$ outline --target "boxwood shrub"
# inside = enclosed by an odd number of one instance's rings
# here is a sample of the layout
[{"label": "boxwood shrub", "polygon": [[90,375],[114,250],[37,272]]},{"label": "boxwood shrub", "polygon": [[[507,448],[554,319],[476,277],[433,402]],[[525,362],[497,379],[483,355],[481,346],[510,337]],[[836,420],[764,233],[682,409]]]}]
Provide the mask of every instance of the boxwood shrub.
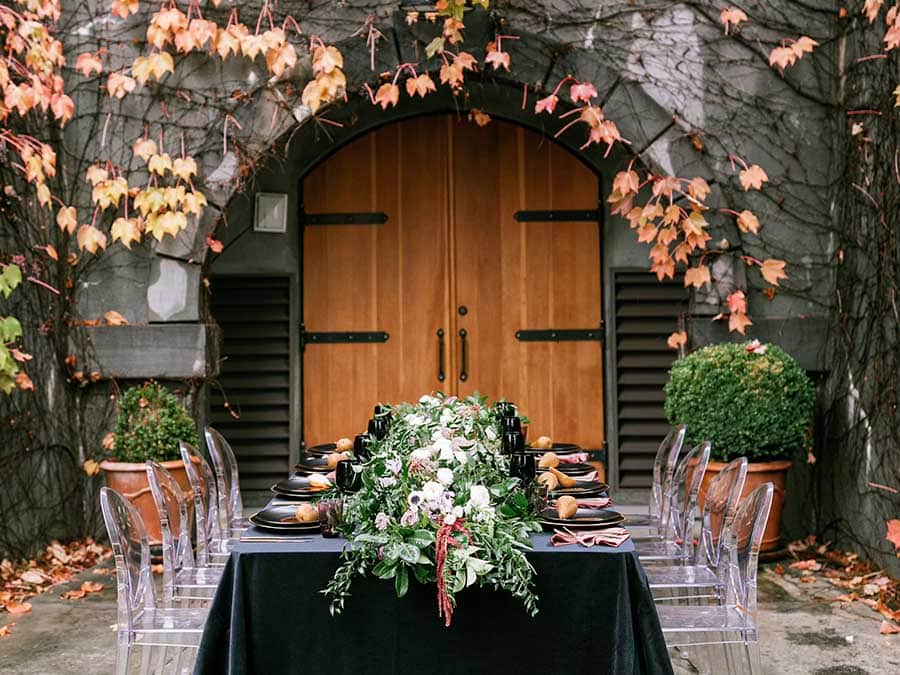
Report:
[{"label": "boxwood shrub", "polygon": [[115,430],[115,443],[112,453],[114,459],[123,462],[135,462],[176,460],[180,458],[179,441],[185,441],[196,446],[198,441],[196,424],[185,408],[172,393],[158,383],[148,383],[128,389],[119,401],[119,414]]},{"label": "boxwood shrub", "polygon": [[766,461],[788,457],[802,445],[811,420],[815,396],[813,384],[804,370],[787,354],[776,345],[755,346],[747,341],[741,344],[725,343],[702,348],[675,362],[669,372],[669,379],[665,387],[665,411],[670,424],[684,423],[687,428],[686,441],[692,445],[708,439],[712,444],[712,457],[722,462],[745,455],[749,461]]}]

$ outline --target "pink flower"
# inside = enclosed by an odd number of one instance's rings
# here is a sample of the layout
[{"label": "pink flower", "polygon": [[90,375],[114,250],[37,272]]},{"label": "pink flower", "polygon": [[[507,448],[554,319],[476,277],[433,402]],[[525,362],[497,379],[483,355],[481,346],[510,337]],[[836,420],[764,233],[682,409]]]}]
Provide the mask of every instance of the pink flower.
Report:
[{"label": "pink flower", "polygon": [[418,520],[418,514],[411,509],[405,512],[402,516],[400,520],[400,524],[405,527],[412,527]]},{"label": "pink flower", "polygon": [[375,518],[375,527],[379,530],[386,530],[390,522],[389,516],[383,512],[379,512]]}]

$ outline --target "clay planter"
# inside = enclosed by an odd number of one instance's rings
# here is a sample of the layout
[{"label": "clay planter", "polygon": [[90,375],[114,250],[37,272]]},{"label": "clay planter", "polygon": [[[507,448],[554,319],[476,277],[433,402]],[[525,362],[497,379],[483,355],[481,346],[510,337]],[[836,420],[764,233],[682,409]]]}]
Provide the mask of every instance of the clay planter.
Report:
[{"label": "clay planter", "polygon": [[[741,500],[760,485],[767,482],[772,482],[774,486],[773,500],[760,551],[767,552],[780,549],[780,531],[785,493],[787,471],[793,463],[788,460],[776,460],[768,462],[749,462],[747,468],[747,474]],[[700,487],[699,498],[699,508],[702,513],[705,495],[709,485],[722,469],[726,467],[728,463],[710,461]]]},{"label": "clay planter", "polygon": [[[149,484],[144,463],[133,463],[105,460],[99,465],[105,472],[107,485],[121,494],[137,508],[143,520],[151,547],[162,544],[159,518]],[[191,518],[192,510],[192,491],[182,460],[170,460],[159,463],[169,471],[181,487],[188,502],[188,517]]]}]

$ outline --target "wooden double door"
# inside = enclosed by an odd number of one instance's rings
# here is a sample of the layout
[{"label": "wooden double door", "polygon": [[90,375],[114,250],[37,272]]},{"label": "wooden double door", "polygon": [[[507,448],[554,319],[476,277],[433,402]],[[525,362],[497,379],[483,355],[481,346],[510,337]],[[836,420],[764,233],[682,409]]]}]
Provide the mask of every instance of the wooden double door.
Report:
[{"label": "wooden double door", "polygon": [[379,129],[351,143],[316,168],[304,181],[303,314],[305,333],[303,361],[303,426],[307,446],[362,432],[376,402],[410,401],[435,390],[462,396],[475,392],[514,400],[531,421],[529,438],[541,435],[596,448],[604,441],[602,347],[600,227],[596,219],[588,220],[598,207],[599,178],[564,149],[534,132],[496,120],[482,128],[461,118],[419,117]]}]

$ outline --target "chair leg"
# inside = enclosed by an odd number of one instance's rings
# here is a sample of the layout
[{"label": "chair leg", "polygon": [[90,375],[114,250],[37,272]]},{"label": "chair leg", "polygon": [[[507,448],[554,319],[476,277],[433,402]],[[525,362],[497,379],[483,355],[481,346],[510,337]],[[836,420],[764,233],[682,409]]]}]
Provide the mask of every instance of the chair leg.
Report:
[{"label": "chair leg", "polygon": [[148,645],[141,646],[142,654],[140,672],[141,675],[147,675],[150,671],[150,663],[152,652],[152,647]]},{"label": "chair leg", "polygon": [[748,641],[746,644],[747,655],[749,663],[749,672],[753,675],[761,675],[762,672],[759,645],[758,641]]},{"label": "chair leg", "polygon": [[117,648],[116,669],[116,675],[128,675],[129,661],[132,647],[130,641],[121,642],[121,637]]}]

